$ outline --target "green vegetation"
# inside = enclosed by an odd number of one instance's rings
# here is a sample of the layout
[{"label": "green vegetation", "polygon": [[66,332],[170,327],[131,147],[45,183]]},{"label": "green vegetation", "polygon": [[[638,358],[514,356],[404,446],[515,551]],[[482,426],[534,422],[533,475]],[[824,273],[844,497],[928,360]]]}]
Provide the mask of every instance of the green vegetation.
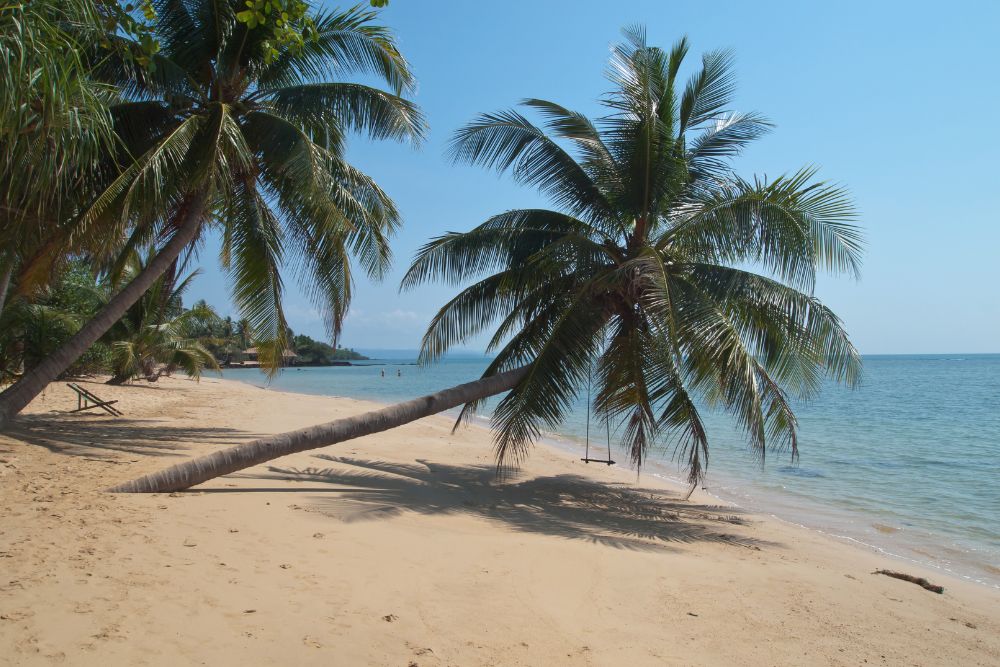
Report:
[{"label": "green vegetation", "polygon": [[337,348],[304,335],[294,335],[294,352],[299,356],[296,360],[296,365],[330,365],[336,362],[343,362],[361,360],[365,360],[369,358],[351,349],[343,348]]},{"label": "green vegetation", "polygon": [[462,404],[464,418],[486,398],[507,392],[492,413],[498,467],[516,464],[544,429],[556,429],[582,391],[593,391],[593,411],[620,431],[633,463],[641,466],[653,446],[672,447],[694,484],[704,476],[710,444],[700,415],[704,405],[725,408],[742,428],[752,449],[762,460],[768,447],[797,452],[797,428],[789,397],[813,395],[825,377],[855,384],[862,362],[837,317],[811,293],[818,270],[857,275],[863,244],[846,191],[814,180],[814,170],[802,169],[774,179],[740,177],[731,160],[772,127],[761,115],[729,110],[734,88],[732,57],[726,52],[708,52],[686,83],[677,78],[689,49],[684,38],[667,51],[646,44],[644,31],[633,27],[614,50],[607,74],[613,89],[602,100],[609,113],[595,121],[553,102],[530,98],[522,107],[542,120],[537,126],[517,109],[484,114],[457,132],[452,144],[453,159],[502,171],[548,195],[555,208],[509,210],[465,232],[448,233],[422,247],[402,283],[407,289],[435,279],[466,287],[437,313],[423,339],[422,360],[432,362],[454,346],[495,327],[490,347],[497,355],[480,380],[361,415],[239,445],[117,487],[121,491],[173,491],[285,455],[383,431]]},{"label": "green vegetation", "polygon": [[[18,268],[13,294],[29,299],[48,269],[75,252],[87,252],[115,285],[131,250],[156,248],[148,264],[66,342],[0,395],[0,422],[17,412],[101,338],[162,275],[170,276],[207,226],[220,229],[223,240],[221,262],[231,275],[234,303],[249,326],[265,367],[275,371],[289,342],[282,304],[282,266],[292,265],[325,315],[335,340],[351,300],[352,258],[373,280],[381,278],[391,258],[388,239],[401,222],[394,204],[375,182],[343,159],[347,134],[359,131],[374,139],[421,140],[425,126],[418,109],[400,95],[413,89],[413,77],[390,32],[375,23],[376,13],[357,8],[340,11],[294,11],[289,20],[243,22],[236,17],[246,4],[235,0],[157,1],[150,26],[156,49],[124,30],[104,31],[99,39],[73,44],[71,51],[81,55],[63,69],[111,97],[99,118],[113,130],[113,145],[97,141],[71,165],[88,167],[71,173],[84,196],[46,209],[52,228],[36,225],[26,214],[3,229],[11,231],[0,247],[0,259],[16,255]],[[40,95],[18,78],[0,79],[4,95],[30,107]],[[17,174],[26,152],[12,144],[4,174]],[[341,79],[355,74],[380,78],[390,91]],[[308,27],[308,40],[288,39],[288,27]],[[36,124],[26,128],[44,142],[46,129]],[[91,30],[107,30],[107,23],[90,20]],[[32,190],[11,177],[11,189]],[[90,108],[88,103],[71,103],[71,109]],[[37,239],[22,244],[29,230]],[[3,270],[13,275],[13,265],[7,261]],[[59,95],[60,84],[45,87]],[[74,0],[93,10],[98,5]]]},{"label": "green vegetation", "polygon": [[539,127],[515,109],[481,115],[454,136],[453,159],[507,172],[551,198],[557,209],[510,210],[466,232],[451,233],[430,242],[419,253],[402,284],[409,288],[432,279],[460,285],[478,279],[439,311],[423,339],[422,358],[427,362],[499,321],[489,347],[497,353],[485,377],[528,365],[527,374],[493,411],[499,463],[516,463],[543,429],[555,428],[592,377],[596,417],[623,427],[623,444],[638,467],[654,444],[673,446],[696,483],[703,475],[709,445],[699,405],[723,406],[743,428],[752,449],[762,460],[768,445],[797,452],[796,421],[788,397],[815,394],[824,375],[853,384],[860,376],[861,360],[837,317],[811,294],[818,268],[857,275],[862,247],[854,209],[845,190],[813,180],[813,168],[772,179],[739,177],[730,160],[772,127],[760,114],[730,111],[735,79],[731,53],[709,52],[686,84],[676,78],[690,47],[684,38],[667,51],[646,44],[644,29],[632,28],[613,52],[607,75],[613,89],[601,100],[609,113],[595,122],[554,102],[529,98],[521,106],[543,119]]},{"label": "green vegetation", "polygon": [[[143,379],[151,382],[180,370],[197,379],[205,369],[218,370],[231,363],[240,361],[245,350],[255,346],[248,321],[221,317],[203,300],[196,301],[188,308],[183,307],[182,298],[198,271],[183,277],[163,276],[79,359],[63,373],[61,377],[108,374],[113,385]],[[0,383],[10,383],[24,370],[34,367],[78,332],[81,325],[102,308],[119,288],[107,277],[97,279],[91,263],[78,259],[65,264],[56,281],[39,292],[34,300],[17,299],[0,314]],[[289,330],[287,336],[297,357],[296,365],[321,366],[369,359],[352,349],[335,347]],[[147,261],[134,252],[127,260],[118,281],[126,282],[143,270]]]},{"label": "green vegetation", "polygon": [[[168,280],[169,276],[160,277],[152,286],[102,338],[111,348],[110,360],[111,384],[119,384],[139,378],[154,382],[162,375],[169,375],[179,369],[197,380],[205,368],[219,370],[219,365],[212,353],[199,338],[198,325],[206,321],[219,321],[218,315],[202,301],[190,309],[183,309],[181,298],[198,272],[194,272],[176,282]],[[129,259],[122,279],[127,280],[145,268],[145,263],[134,253]]]},{"label": "green vegetation", "polygon": [[[277,372],[285,349],[297,347],[301,363],[332,363],[361,356],[335,346],[351,301],[355,269],[380,280],[391,263],[389,240],[401,223],[400,212],[375,182],[344,159],[348,134],[419,143],[427,130],[421,112],[405,96],[414,91],[415,80],[392,35],[369,9],[318,10],[307,0],[153,0],[120,4],[112,0],[16,0],[0,7],[0,344],[0,375],[17,380],[0,394],[0,425],[19,411],[51,381],[67,373],[104,370],[119,383],[182,369],[195,376],[254,346],[265,370]],[[653,446],[673,446],[696,483],[704,473],[709,443],[699,412],[705,404],[729,410],[761,459],[769,446],[797,451],[796,423],[789,397],[812,395],[826,376],[852,385],[860,376],[860,361],[839,319],[811,293],[818,271],[857,275],[863,245],[848,195],[804,168],[776,178],[741,178],[732,160],[772,127],[761,115],[730,110],[735,81],[730,53],[708,52],[686,82],[679,78],[689,50],[686,39],[665,50],[647,45],[642,29],[633,28],[613,51],[605,116],[592,120],[555,102],[531,98],[517,108],[481,115],[454,136],[452,159],[508,173],[551,199],[552,209],[509,210],[467,231],[436,237],[421,249],[402,282],[407,290],[434,279],[465,287],[437,313],[423,339],[422,360],[433,362],[453,346],[490,330],[496,357],[480,380],[358,419],[253,443],[247,456],[187,464],[141,489],[191,483],[221,473],[236,460],[248,463],[377,431],[459,404],[466,416],[491,395],[505,393],[493,415],[499,465],[516,464],[542,430],[556,428],[583,389],[592,387],[597,418],[620,426],[633,463],[640,466]],[[185,310],[180,298],[190,279],[179,277],[206,233],[218,233],[239,321],[219,318],[203,301]],[[325,317],[333,346],[290,333],[282,308],[283,274],[290,266]],[[376,80],[385,89],[350,80]]]},{"label": "green vegetation", "polygon": [[[205,322],[214,331],[224,322],[202,301],[188,309],[183,308],[180,298],[196,274],[192,273],[171,286],[162,278],[109,329],[107,333],[69,368],[62,376],[108,374],[112,376],[110,382],[117,384],[141,378],[151,381],[180,369],[196,379],[205,368],[216,369],[220,366],[210,349],[220,341],[205,330]],[[73,260],[66,265],[55,282],[38,293],[34,300],[18,299],[5,308],[0,319],[0,382],[11,382],[25,369],[34,368],[47,356],[71,339],[85,322],[106,305],[116,289],[109,279],[97,280],[91,266],[83,260]],[[143,263],[136,254],[128,262],[122,279],[127,279],[142,269]]]},{"label": "green vegetation", "polygon": [[[68,235],[65,223],[83,203],[96,194],[95,175],[101,156],[113,147],[114,137],[110,108],[116,97],[114,89],[94,80],[83,59],[83,45],[103,34],[103,16],[96,4],[87,0],[39,0],[28,3],[5,3],[0,9],[0,202],[0,310],[10,294],[36,290],[38,299],[45,300],[44,289],[52,283],[55,262],[92,249],[93,238]],[[33,260],[34,273],[18,277],[19,272],[27,261]]]},{"label": "green vegetation", "polygon": [[[12,301],[0,314],[0,383],[8,383],[17,378],[23,368],[32,368],[70,339],[106,300],[106,291],[94,278],[92,272],[85,262],[74,260],[65,265],[53,283],[39,290],[33,300],[18,299]],[[110,350],[106,343],[100,342],[90,348],[67,370],[67,374],[74,375],[102,372],[109,368]]]}]

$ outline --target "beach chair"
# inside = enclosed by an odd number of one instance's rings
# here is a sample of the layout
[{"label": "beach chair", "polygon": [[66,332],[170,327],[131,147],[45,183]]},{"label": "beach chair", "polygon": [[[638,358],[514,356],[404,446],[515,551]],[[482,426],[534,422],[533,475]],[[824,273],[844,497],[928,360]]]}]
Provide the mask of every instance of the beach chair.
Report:
[{"label": "beach chair", "polygon": [[70,413],[74,413],[95,408],[101,408],[106,412],[114,416],[123,416],[124,413],[113,406],[118,400],[104,401],[88,390],[75,383],[67,383],[67,386],[73,390],[77,395],[78,399],[78,406],[75,410],[71,410]]}]

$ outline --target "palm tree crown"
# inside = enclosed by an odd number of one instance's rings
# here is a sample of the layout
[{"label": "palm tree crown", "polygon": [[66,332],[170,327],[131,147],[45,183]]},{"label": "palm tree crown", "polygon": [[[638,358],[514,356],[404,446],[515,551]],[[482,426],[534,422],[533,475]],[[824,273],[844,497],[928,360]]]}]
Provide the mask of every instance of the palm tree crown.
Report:
[{"label": "palm tree crown", "polygon": [[[81,229],[110,220],[129,229],[128,248],[139,247],[167,236],[191,207],[204,206],[206,222],[220,227],[222,239],[221,263],[231,272],[234,299],[259,341],[271,341],[277,350],[285,348],[280,268],[291,265],[324,312],[335,338],[351,297],[351,254],[371,277],[380,277],[391,259],[387,239],[401,221],[396,207],[374,181],[343,160],[344,140],[350,132],[359,130],[374,138],[421,140],[425,127],[420,111],[400,95],[413,87],[412,73],[387,30],[372,23],[375,13],[358,8],[313,14],[309,37],[300,48],[275,52],[266,27],[250,28],[235,18],[244,3],[233,0],[157,0],[154,32],[162,47],[149,68],[136,66],[136,60],[102,52],[98,74],[121,89],[126,100],[112,108],[116,128],[128,152],[119,159],[127,165],[81,220]],[[385,81],[393,92],[339,79],[349,74],[371,74]],[[139,44],[125,44],[138,52]]]},{"label": "palm tree crown", "polygon": [[497,405],[493,417],[499,464],[516,463],[543,429],[556,427],[591,376],[596,387],[592,406],[599,417],[621,426],[622,440],[638,466],[654,444],[672,444],[694,483],[704,475],[709,441],[700,413],[704,406],[722,406],[735,416],[762,461],[766,446],[787,447],[797,455],[796,424],[789,395],[810,396],[826,375],[853,384],[860,378],[860,360],[839,319],[811,293],[818,269],[858,274],[862,243],[855,212],[844,189],[813,181],[813,168],[772,179],[739,177],[731,159],[771,128],[761,115],[728,111],[734,91],[732,56],[724,51],[708,53],[686,85],[677,79],[689,47],[685,38],[668,51],[647,45],[643,29],[626,29],[624,43],[613,48],[607,75],[614,88],[602,101],[610,113],[594,122],[553,102],[528,98],[521,105],[544,119],[538,126],[515,109],[482,115],[454,135],[453,159],[513,173],[515,180],[538,188],[553,200],[555,210],[517,209],[498,214],[468,232],[444,234],[422,247],[404,279],[404,289],[435,278],[461,285],[477,278],[435,315],[423,340],[422,360],[430,360],[500,321],[488,347],[498,353],[485,376],[528,365],[528,373]]}]

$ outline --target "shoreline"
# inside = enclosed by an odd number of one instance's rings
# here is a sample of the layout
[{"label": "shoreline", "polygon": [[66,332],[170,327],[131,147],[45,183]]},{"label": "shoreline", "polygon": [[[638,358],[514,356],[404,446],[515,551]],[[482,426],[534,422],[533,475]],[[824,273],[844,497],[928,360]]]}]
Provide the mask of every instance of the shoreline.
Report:
[{"label": "shoreline", "polygon": [[71,392],[54,384],[0,440],[0,664],[368,664],[466,665],[743,664],[996,664],[1000,658],[1000,595],[989,588],[907,566],[904,571],[946,586],[942,596],[872,572],[898,563],[818,534],[720,503],[700,491],[685,504],[667,481],[584,464],[550,446],[536,448],[515,479],[496,481],[486,431],[475,424],[452,435],[447,417],[434,416],[391,431],[288,457],[175,494],[115,495],[101,491],[111,484],[247,439],[359,413],[374,402],[261,389],[236,380],[162,378],[158,384],[94,388],[100,396],[119,400],[126,417],[67,415]]},{"label": "shoreline", "polygon": [[[909,567],[920,567],[927,577],[942,576],[1000,591],[1000,571],[992,578],[981,572],[981,567],[972,562],[955,564],[936,562],[944,560],[942,556],[928,553],[922,558],[899,552],[899,547],[914,551],[925,545],[919,542],[894,546],[887,540],[881,543],[866,540],[859,529],[856,535],[844,530],[844,526],[826,525],[819,521],[809,521],[821,510],[825,510],[831,520],[860,518],[864,525],[877,526],[877,518],[844,508],[828,509],[812,498],[804,500],[808,508],[785,512],[792,500],[803,501],[774,491],[763,491],[763,497],[751,504],[739,496],[739,489],[747,487],[743,480],[728,477],[723,473],[713,478],[713,488],[734,489],[730,492],[698,489],[698,494],[770,519],[823,536],[844,545],[890,558]],[[652,458],[643,473],[664,482],[670,490],[685,494],[690,487],[671,474],[669,461]],[[374,399],[300,391],[288,388],[275,389],[249,381],[220,377],[215,379],[240,383],[273,392],[345,399],[365,403],[375,408],[393,404]],[[546,432],[537,444],[574,456],[583,454],[575,450],[584,447],[573,436]],[[489,437],[489,419],[477,414],[469,423],[485,431],[485,437]],[[924,540],[939,546],[941,537],[926,531]],[[635,471],[630,466],[618,464],[617,469],[634,477]],[[456,410],[436,416],[443,418]]]},{"label": "shoreline", "polygon": [[[783,515],[782,510],[772,510],[768,506],[773,497],[779,497],[777,493],[766,493],[761,506],[748,505],[734,494],[716,491],[703,487],[698,492],[719,502],[743,509],[750,513],[828,538],[840,544],[889,558],[909,567],[919,567],[927,577],[940,576],[1000,591],[1000,580],[977,578],[972,573],[976,566],[969,564],[965,570],[951,569],[933,562],[929,553],[923,560],[894,551],[890,545],[873,543],[851,534],[840,534],[818,522],[809,523],[808,518],[795,518]],[[583,447],[579,442],[565,436],[548,434],[539,440],[539,444],[567,453],[576,454],[572,449]],[[661,480],[678,492],[685,493],[689,487],[678,478],[662,471],[643,471],[656,479]],[[808,503],[815,506],[799,510],[799,516],[812,517],[812,510],[818,509],[814,500]],[[856,511],[839,509],[835,512],[847,516],[857,516],[866,520],[871,517],[862,516]],[[663,462],[655,460],[646,465],[650,468],[666,470],[668,466]],[[740,487],[740,480],[724,480],[724,488]],[[928,533],[927,539],[937,537]],[[630,468],[621,468],[627,471],[634,470]],[[895,533],[901,529],[893,529]]]}]

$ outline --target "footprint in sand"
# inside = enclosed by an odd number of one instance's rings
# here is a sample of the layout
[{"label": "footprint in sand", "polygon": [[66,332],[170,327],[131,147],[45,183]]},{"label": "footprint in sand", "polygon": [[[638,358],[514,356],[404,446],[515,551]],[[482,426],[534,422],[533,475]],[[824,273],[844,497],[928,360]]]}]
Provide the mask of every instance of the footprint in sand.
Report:
[{"label": "footprint in sand", "polygon": [[15,610],[15,611],[0,613],[0,620],[9,621],[19,621],[34,615],[34,612],[28,611]]},{"label": "footprint in sand", "polygon": [[100,632],[91,636],[95,639],[102,640],[123,639],[119,631],[118,625],[113,624],[103,628]]}]

